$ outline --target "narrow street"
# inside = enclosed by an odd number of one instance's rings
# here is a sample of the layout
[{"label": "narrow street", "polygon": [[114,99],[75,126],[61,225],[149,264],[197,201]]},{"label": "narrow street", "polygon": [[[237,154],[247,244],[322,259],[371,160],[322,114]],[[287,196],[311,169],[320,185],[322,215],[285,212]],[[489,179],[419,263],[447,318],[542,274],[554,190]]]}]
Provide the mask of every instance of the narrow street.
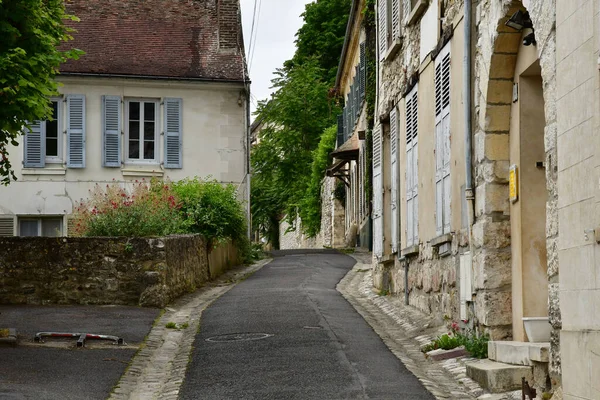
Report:
[{"label": "narrow street", "polygon": [[340,253],[325,251],[287,251],[276,253],[272,262],[217,300],[203,313],[199,333],[195,340],[190,362],[180,394],[181,399],[390,399],[434,399],[422,385],[387,348],[379,337],[346,300],[336,291],[335,286],[354,265],[356,260]]}]

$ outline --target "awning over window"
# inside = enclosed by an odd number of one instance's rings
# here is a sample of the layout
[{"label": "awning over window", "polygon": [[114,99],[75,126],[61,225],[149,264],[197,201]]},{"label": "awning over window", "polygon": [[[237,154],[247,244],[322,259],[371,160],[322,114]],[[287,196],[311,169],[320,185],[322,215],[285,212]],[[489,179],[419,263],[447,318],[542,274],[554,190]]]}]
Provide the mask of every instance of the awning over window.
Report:
[{"label": "awning over window", "polygon": [[334,151],[331,154],[332,157],[338,160],[344,160],[348,161],[353,160],[358,160],[359,154],[359,142],[358,133],[354,133],[345,143],[340,146]]}]

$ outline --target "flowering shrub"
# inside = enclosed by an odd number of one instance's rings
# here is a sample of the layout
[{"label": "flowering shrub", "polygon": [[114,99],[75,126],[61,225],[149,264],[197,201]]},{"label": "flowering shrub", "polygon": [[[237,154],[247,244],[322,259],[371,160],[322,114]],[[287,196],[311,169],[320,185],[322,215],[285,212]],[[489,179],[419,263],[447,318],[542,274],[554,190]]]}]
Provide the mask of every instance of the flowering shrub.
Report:
[{"label": "flowering shrub", "polygon": [[181,203],[169,184],[156,180],[148,182],[144,181],[140,182],[136,181],[131,192],[115,183],[108,184],[104,187],[98,184],[90,191],[90,198],[82,201],[76,205],[73,215],[74,221],[71,229],[74,236],[134,236],[141,237],[160,236],[187,232],[187,224],[180,211]]},{"label": "flowering shrub", "polygon": [[488,354],[488,348],[487,344],[489,340],[489,336],[485,334],[479,335],[467,328],[464,333],[457,322],[452,322],[449,327],[450,331],[446,334],[440,336],[430,343],[422,347],[422,351],[426,353],[430,351],[438,349],[449,350],[463,345],[465,349],[472,357],[479,358],[487,358]]}]

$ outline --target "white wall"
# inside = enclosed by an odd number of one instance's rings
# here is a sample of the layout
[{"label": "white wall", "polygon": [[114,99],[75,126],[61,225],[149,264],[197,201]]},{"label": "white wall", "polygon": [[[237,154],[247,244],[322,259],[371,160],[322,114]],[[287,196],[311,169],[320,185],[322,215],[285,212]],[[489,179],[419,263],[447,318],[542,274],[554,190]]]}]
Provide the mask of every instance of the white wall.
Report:
[{"label": "white wall", "polygon": [[[97,183],[104,185],[114,181],[124,183],[160,175],[174,181],[190,176],[211,177],[219,181],[238,185],[245,180],[245,115],[243,85],[217,83],[185,82],[171,82],[146,80],[100,78],[64,77],[60,80],[65,85],[59,89],[62,94],[86,94],[86,167],[82,169],[68,169],[65,164],[46,165],[44,169],[22,169],[23,146],[9,148],[10,161],[15,169],[18,180],[7,187],[0,187],[0,214],[33,215],[61,215],[70,213],[75,202],[88,196],[88,191]],[[183,169],[163,169],[160,164],[143,166],[125,165],[120,168],[102,168],[102,144],[101,103],[103,95],[117,95],[123,98],[136,97],[155,99],[174,97],[183,99]],[[159,140],[160,162],[164,161],[163,146],[164,137],[160,135]],[[163,108],[161,104],[158,121],[159,131],[163,131]],[[63,154],[66,154],[66,135],[63,134]]]}]

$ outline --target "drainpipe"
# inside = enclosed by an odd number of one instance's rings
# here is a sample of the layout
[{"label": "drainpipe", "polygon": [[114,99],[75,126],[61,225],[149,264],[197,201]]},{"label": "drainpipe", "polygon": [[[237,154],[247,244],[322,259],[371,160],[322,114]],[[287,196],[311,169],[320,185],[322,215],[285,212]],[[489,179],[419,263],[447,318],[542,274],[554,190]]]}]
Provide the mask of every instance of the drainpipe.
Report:
[{"label": "drainpipe", "polygon": [[472,26],[472,0],[464,0],[464,44],[463,73],[463,90],[465,126],[465,161],[466,173],[465,196],[468,206],[467,215],[468,213],[468,230],[469,244],[471,260],[473,259],[473,251],[472,228],[474,224],[474,199],[472,169],[472,96],[471,80],[472,54],[471,36]]},{"label": "drainpipe", "polygon": [[251,126],[250,121],[251,115],[250,104],[251,100],[250,83],[246,83],[246,97],[245,101],[246,115],[245,127],[246,135],[246,189],[247,211],[247,225],[248,223],[247,232],[248,238],[251,242],[252,239],[252,235],[251,196],[251,165],[250,161],[251,143]]}]

